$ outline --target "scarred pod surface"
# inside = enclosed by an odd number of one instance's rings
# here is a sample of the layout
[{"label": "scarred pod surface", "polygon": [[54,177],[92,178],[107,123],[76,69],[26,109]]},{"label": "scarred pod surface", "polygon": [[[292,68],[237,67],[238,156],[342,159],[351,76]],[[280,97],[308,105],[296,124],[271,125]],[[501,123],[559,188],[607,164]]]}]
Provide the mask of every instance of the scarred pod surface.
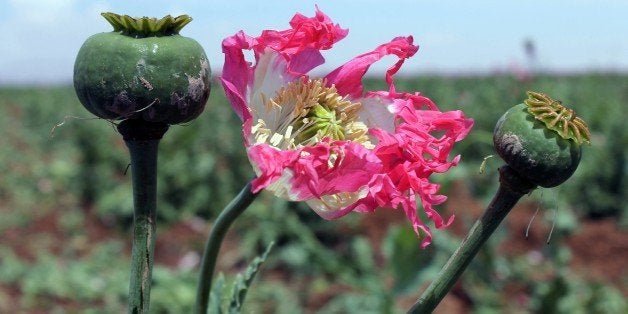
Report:
[{"label": "scarred pod surface", "polygon": [[496,151],[505,162],[520,175],[535,184],[544,187],[553,187],[562,183],[572,175],[578,166],[581,156],[581,145],[590,141],[589,131],[584,121],[576,116],[574,111],[565,107],[559,102],[542,93],[528,92],[528,99],[508,110],[498,121],[495,128],[493,140]]},{"label": "scarred pod surface", "polygon": [[196,40],[177,34],[192,19],[184,14],[175,18],[168,16],[158,20],[153,18],[135,18],[109,13],[102,13],[114,28],[112,32],[95,34],[87,39],[78,53],[74,68],[74,87],[80,102],[92,113],[102,118],[113,120],[135,119],[172,124],[187,122],[197,117],[203,110],[209,96],[210,88],[210,67],[204,50]]}]

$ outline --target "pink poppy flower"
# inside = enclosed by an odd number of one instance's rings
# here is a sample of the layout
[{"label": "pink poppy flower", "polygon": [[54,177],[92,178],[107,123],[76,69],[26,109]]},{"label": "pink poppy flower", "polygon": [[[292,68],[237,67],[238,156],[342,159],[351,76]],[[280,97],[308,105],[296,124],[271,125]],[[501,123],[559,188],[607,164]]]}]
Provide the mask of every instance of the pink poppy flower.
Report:
[{"label": "pink poppy flower", "polygon": [[[417,216],[417,197],[427,216],[438,229],[449,225],[454,217],[444,221],[432,207],[445,201],[446,197],[438,194],[439,185],[429,181],[430,174],[444,172],[458,163],[460,156],[448,159],[453,144],[466,136],[473,124],[461,111],[441,112],[431,100],[417,93],[402,93],[395,90],[393,76],[407,59],[418,51],[411,36],[397,38],[355,58],[323,77],[314,77],[307,73],[325,62],[320,51],[329,49],[348,33],[317,8],[315,16],[310,18],[297,13],[292,19],[288,30],[266,30],[258,37],[251,37],[241,31],[223,40],[225,60],[221,81],[227,96],[237,114],[243,120],[243,134],[248,156],[257,175],[252,184],[253,193],[265,189],[291,201],[304,201],[324,219],[336,219],[352,211],[371,212],[378,208],[403,209],[425,247],[431,240],[431,231]],[[384,75],[390,90],[364,92],[362,78],[373,63],[388,55],[394,55],[399,59]],[[243,54],[246,49],[254,53],[254,63],[248,62]]]}]

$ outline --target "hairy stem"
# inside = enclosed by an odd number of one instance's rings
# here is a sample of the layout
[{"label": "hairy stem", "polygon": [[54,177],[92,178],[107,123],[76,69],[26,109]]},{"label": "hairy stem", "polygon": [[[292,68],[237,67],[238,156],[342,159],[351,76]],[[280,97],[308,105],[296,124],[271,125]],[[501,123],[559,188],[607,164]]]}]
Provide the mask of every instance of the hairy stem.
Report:
[{"label": "hairy stem", "polygon": [[437,277],[423,293],[419,299],[407,313],[431,313],[453,286],[480,249],[489,238],[498,226],[522,196],[528,193],[535,188],[535,186],[519,176],[508,166],[503,166],[500,170],[500,184],[496,194],[484,213],[474,224],[465,238],[440,272]]},{"label": "hairy stem", "polygon": [[240,192],[223,210],[216,220],[210,233],[209,239],[206,244],[202,260],[195,308],[193,313],[200,314],[206,314],[208,307],[213,275],[218,254],[225,235],[231,225],[248,207],[256,197],[259,194],[251,192],[251,183],[249,182],[244,186]]}]

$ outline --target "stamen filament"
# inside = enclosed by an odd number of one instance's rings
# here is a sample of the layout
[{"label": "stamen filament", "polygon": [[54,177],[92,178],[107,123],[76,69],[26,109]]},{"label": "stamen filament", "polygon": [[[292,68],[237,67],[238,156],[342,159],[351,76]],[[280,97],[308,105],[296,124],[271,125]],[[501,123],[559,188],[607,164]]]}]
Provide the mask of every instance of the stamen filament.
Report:
[{"label": "stamen filament", "polygon": [[252,127],[251,131],[256,143],[267,143],[280,149],[288,149],[312,145],[326,138],[334,140],[348,140],[357,142],[369,148],[373,147],[368,136],[368,129],[364,123],[358,120],[358,114],[362,107],[361,103],[353,102],[338,94],[334,86],[325,86],[324,80],[320,79],[312,80],[297,80],[280,89],[274,97],[270,98],[262,93],[261,98],[266,112],[257,112],[259,118],[257,124]]}]

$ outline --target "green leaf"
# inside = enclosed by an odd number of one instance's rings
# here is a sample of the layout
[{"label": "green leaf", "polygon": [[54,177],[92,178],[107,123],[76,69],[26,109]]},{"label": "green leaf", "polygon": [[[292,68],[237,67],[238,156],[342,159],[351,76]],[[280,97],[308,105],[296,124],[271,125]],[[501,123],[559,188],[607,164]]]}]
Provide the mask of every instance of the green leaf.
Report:
[{"label": "green leaf", "polygon": [[222,306],[222,300],[224,299],[225,289],[225,278],[223,273],[220,273],[214,281],[210,294],[210,298],[209,302],[208,313],[212,313],[221,314],[223,313]]},{"label": "green leaf", "polygon": [[247,268],[244,273],[238,274],[235,280],[232,292],[230,304],[228,312],[231,314],[240,313],[245,298],[248,291],[248,289],[255,277],[260,268],[261,264],[265,261],[275,242],[271,242],[267,247],[265,251],[262,255],[257,257],[251,262]]}]

